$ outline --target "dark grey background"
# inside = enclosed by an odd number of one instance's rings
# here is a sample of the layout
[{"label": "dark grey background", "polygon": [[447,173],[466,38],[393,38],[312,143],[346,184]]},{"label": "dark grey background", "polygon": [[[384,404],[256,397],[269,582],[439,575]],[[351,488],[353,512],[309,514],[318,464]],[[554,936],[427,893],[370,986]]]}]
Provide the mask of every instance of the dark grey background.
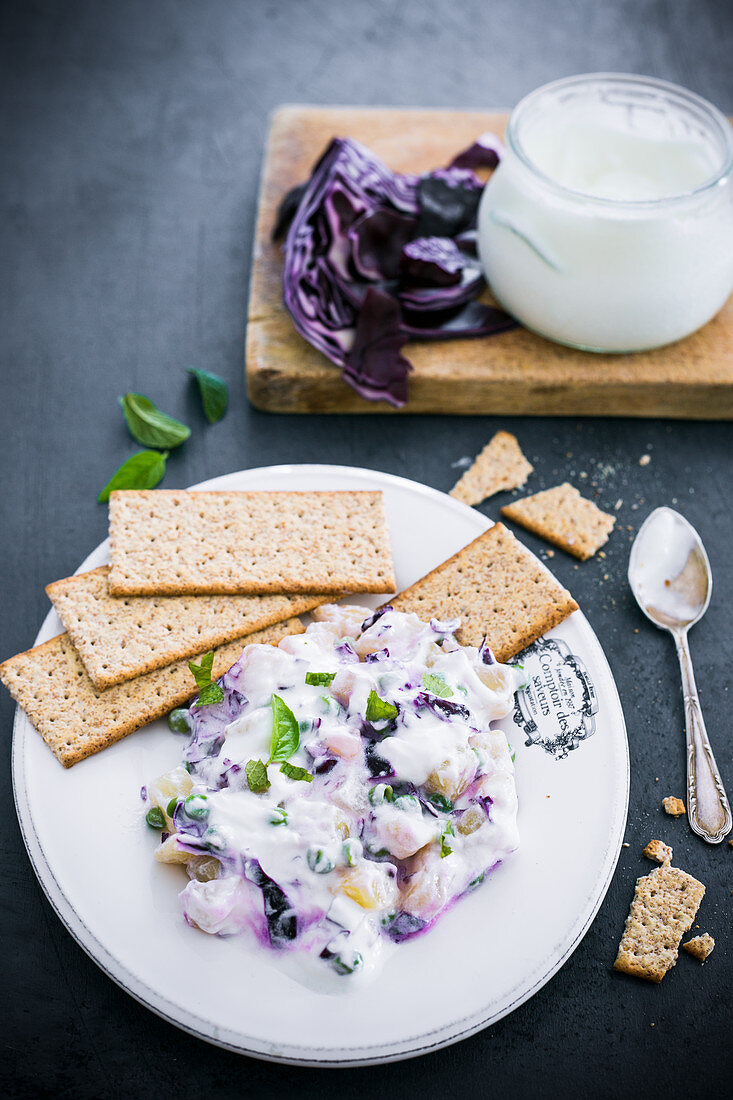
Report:
[{"label": "dark grey background", "polygon": [[[0,433],[3,482],[2,659],[30,645],[47,610],[44,584],[70,573],[106,534],[106,509],[95,502],[96,492],[133,448],[115,400],[120,392],[139,390],[193,425],[192,439],[171,458],[165,485],[172,488],[236,469],[281,462],[335,462],[388,470],[448,491],[458,474],[450,464],[476,452],[499,426],[515,431],[538,472],[533,488],[567,478],[611,509],[622,500],[607,556],[579,566],[558,551],[551,566],[576,595],[601,639],[615,673],[628,722],[632,774],[627,842],[607,898],[583,943],[552,982],[510,1017],[468,1041],[411,1063],[337,1073],[272,1066],[219,1051],[159,1020],[102,975],[57,921],[33,877],[13,811],[10,776],[11,699],[2,690],[1,953],[3,962],[0,1079],[8,1095],[34,1097],[183,1096],[390,1095],[543,1096],[718,1095],[731,1070],[733,849],[708,847],[659,811],[661,796],[685,791],[681,700],[672,644],[642,620],[625,588],[630,536],[653,505],[676,503],[705,538],[715,574],[715,594],[707,617],[691,636],[701,694],[721,769],[733,794],[730,681],[732,580],[731,425],[619,420],[283,417],[256,413],[246,402],[243,378],[243,330],[258,175],[269,110],[283,101],[485,108],[512,105],[535,85],[566,74],[604,69],[642,72],[678,81],[733,112],[732,7],[723,0],[453,0],[225,2],[221,0],[61,0],[3,5],[3,230]],[[639,851],[653,835],[673,843],[677,862],[709,887],[698,920],[719,942],[704,970],[686,955],[658,988],[610,971],[636,876],[649,869]],[[183,369],[193,364],[222,373],[231,387],[231,410],[219,426],[205,425]],[[503,497],[484,507],[494,517]]]}]

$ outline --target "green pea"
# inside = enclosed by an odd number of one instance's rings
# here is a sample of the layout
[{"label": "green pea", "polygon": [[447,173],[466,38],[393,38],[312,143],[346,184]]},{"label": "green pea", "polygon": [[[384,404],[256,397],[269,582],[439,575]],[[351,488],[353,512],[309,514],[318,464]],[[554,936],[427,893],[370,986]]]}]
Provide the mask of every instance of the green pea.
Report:
[{"label": "green pea", "polygon": [[321,848],[312,847],[308,849],[306,856],[308,867],[315,873],[322,874],[332,872],[334,864],[331,860]]},{"label": "green pea", "polygon": [[208,817],[209,811],[208,801],[205,795],[190,795],[185,799],[184,808],[186,815],[193,820],[204,820]]},{"label": "green pea", "polygon": [[178,803],[178,799],[174,796],[169,802],[166,811],[168,817],[172,819],[176,809]]},{"label": "green pea", "polygon": [[163,811],[157,806],[153,806],[146,814],[145,819],[148,825],[155,829],[163,829],[166,823]]},{"label": "green pea", "polygon": [[369,790],[368,797],[370,804],[375,805],[379,805],[386,801],[392,803],[394,796],[393,788],[389,785],[378,783]]},{"label": "green pea", "polygon": [[349,867],[355,867],[357,863],[359,852],[359,848],[356,841],[352,839],[348,839],[343,843],[342,852],[345,864]]},{"label": "green pea", "polygon": [[348,975],[360,970],[363,966],[363,957],[360,952],[355,951],[347,956],[340,954],[335,955],[331,961],[334,968],[339,975]]},{"label": "green pea", "polygon": [[171,730],[178,733],[190,733],[190,720],[187,708],[176,708],[168,715],[168,725]]}]

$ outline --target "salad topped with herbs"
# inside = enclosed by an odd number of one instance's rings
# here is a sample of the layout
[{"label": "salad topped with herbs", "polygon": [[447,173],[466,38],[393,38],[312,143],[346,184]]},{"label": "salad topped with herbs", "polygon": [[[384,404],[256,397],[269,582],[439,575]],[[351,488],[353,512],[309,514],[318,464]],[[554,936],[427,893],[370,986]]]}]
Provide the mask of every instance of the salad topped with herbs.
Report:
[{"label": "salad topped with herbs", "polygon": [[523,678],[520,668],[496,663],[488,647],[463,647],[454,640],[458,621],[423,623],[413,614],[327,604],[316,610],[305,634],[284,638],[277,647],[253,643],[219,681],[212,684],[205,660],[196,669],[200,693],[189,709],[173,712],[171,726],[191,735],[180,765],[145,788],[148,823],[163,831],[155,859],[185,865],[190,880],[180,895],[186,920],[208,934],[248,933],[264,946],[314,956],[342,976],[376,971],[385,947],[426,931],[457,898],[480,885],[485,875],[518,847],[517,805],[511,752],[503,732],[490,724],[508,713]]}]

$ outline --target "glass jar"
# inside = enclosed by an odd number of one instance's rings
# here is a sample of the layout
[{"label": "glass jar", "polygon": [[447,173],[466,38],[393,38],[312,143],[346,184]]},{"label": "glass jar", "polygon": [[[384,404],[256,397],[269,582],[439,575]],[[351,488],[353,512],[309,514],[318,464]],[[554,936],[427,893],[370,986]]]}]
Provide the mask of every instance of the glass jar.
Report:
[{"label": "glass jar", "polygon": [[712,319],[733,290],[733,131],[727,119],[705,99],[665,81],[621,74],[598,74],[568,78],[543,86],[522,100],[513,112],[507,129],[506,152],[484,191],[478,217],[480,257],[490,286],[497,300],[525,326],[559,343],[599,352],[627,352],[657,347],[684,337]]}]

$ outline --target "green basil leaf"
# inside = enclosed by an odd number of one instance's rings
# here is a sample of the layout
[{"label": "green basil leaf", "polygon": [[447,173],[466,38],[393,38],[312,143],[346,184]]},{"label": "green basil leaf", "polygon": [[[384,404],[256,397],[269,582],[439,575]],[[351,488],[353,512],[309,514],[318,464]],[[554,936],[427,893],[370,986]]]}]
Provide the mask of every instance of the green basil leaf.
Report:
[{"label": "green basil leaf", "polygon": [[423,685],[427,691],[435,695],[445,698],[451,697],[453,693],[452,689],[447,685],[443,677],[438,674],[425,673],[423,676]]},{"label": "green basil leaf", "polygon": [[280,771],[288,777],[294,780],[302,780],[310,783],[313,779],[313,775],[303,768],[285,761],[281,764]]},{"label": "green basil leaf", "polygon": [[260,759],[248,761],[245,766],[245,772],[249,788],[254,793],[264,793],[270,786],[270,782],[268,778],[266,766]]},{"label": "green basil leaf", "polygon": [[119,398],[126,422],[131,434],[136,441],[147,447],[172,448],[179,446],[189,438],[191,431],[185,424],[159,411],[152,401],[142,394],[129,393]]},{"label": "green basil leaf", "polygon": [[214,654],[212,650],[205,654],[201,659],[200,665],[196,665],[193,661],[189,661],[189,668],[194,677],[197,686],[200,690],[209,686],[212,681],[212,674]]},{"label": "green basil leaf", "polygon": [[97,497],[98,502],[103,503],[108,501],[111,491],[131,489],[152,489],[161,481],[165,473],[166,465],[167,451],[162,452],[146,450],[134,454],[122,464]]},{"label": "green basil leaf", "polygon": [[285,761],[298,749],[300,738],[299,725],[292,711],[278,695],[272,694],[272,707],[273,721],[270,757],[268,763]]},{"label": "green basil leaf", "polygon": [[334,679],[337,673],[329,673],[307,672],[305,678],[305,684],[313,686],[328,686]]},{"label": "green basil leaf", "polygon": [[200,691],[198,700],[194,706],[194,709],[212,705],[221,702],[224,698],[224,692],[219,684],[212,682]]},{"label": "green basil leaf", "polygon": [[193,375],[197,382],[205,416],[210,423],[214,423],[220,420],[225,414],[228,403],[228,388],[223,379],[216,374],[195,368],[189,368],[189,372]]},{"label": "green basil leaf", "polygon": [[398,713],[398,708],[393,704],[381,699],[373,689],[369,695],[367,702],[366,713],[366,721],[371,722],[387,719],[395,718]]}]

